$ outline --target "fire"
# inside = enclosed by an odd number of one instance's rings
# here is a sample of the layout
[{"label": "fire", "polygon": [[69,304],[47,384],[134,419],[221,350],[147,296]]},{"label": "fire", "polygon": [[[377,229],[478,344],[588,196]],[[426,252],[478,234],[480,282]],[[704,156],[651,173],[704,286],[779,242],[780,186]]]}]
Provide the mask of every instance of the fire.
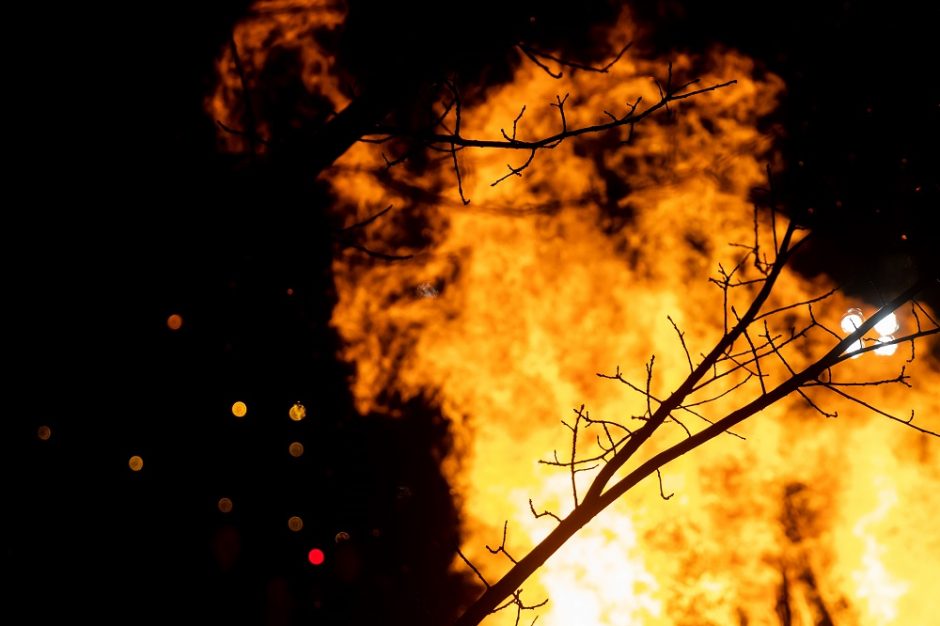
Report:
[{"label": "fire", "polygon": [[[334,266],[339,300],[332,321],[346,342],[343,356],[357,366],[352,390],[360,411],[382,410],[387,393],[432,398],[451,422],[456,446],[443,467],[463,507],[464,552],[491,581],[508,569],[509,561],[485,549],[499,544],[504,521],[509,520],[506,549],[518,559],[555,525],[549,516],[534,519],[529,505],[564,516],[573,506],[568,474],[536,463],[571,444],[559,422],[584,402],[594,417],[622,418],[642,413],[644,400],[621,385],[595,377],[618,366],[638,383],[645,380],[644,362],[656,354],[652,392],[666,396],[689,370],[667,314],[685,331],[692,355],[709,350],[722,333],[721,294],[706,278],[738,254],[729,244],[754,240],[749,190],[765,183],[764,164],[773,160],[772,139],[757,129],[758,118],[772,111],[784,86],[773,74],[758,75],[749,59],[731,50],[716,50],[705,58],[673,57],[675,75],[701,75],[705,84],[737,78],[737,86],[697,97],[639,125],[629,145],[602,136],[540,152],[524,175],[490,186],[527,155],[464,149],[459,156],[468,207],[460,202],[449,154],[419,177],[401,168],[382,173],[380,148],[360,143],[326,172],[341,209],[362,219],[391,202],[396,208],[365,231],[368,246],[392,252],[415,252],[402,238],[406,223],[423,222],[428,245],[408,261],[383,264],[349,251]],[[644,483],[582,530],[523,587],[528,604],[549,598],[538,624],[777,624],[785,612],[793,624],[820,623],[825,615],[835,624],[925,624],[931,620],[931,567],[940,561],[940,543],[931,514],[940,506],[939,442],[822,395],[818,400],[840,416],[826,420],[794,396],[757,415],[738,429],[747,441],[725,436],[665,467],[662,487],[676,496],[663,502],[656,482]],[[667,61],[628,54],[604,76],[577,72],[558,82],[530,63],[521,63],[512,82],[489,91],[486,101],[466,106],[462,122],[465,136],[499,137],[526,104],[519,128],[520,138],[542,137],[559,130],[558,112],[548,104],[568,92],[568,125],[597,123],[603,112],[642,98],[655,103]],[[315,18],[323,27],[338,27],[342,12],[325,9],[300,17],[271,18],[260,12],[239,26],[235,38],[248,67],[260,68],[271,41],[301,50],[305,81],[340,108],[345,102],[324,52],[300,36]],[[913,389],[878,387],[862,395],[888,409],[914,407],[934,425],[940,408],[938,364],[919,349]],[[824,278],[810,280],[788,273],[781,278],[769,308],[807,299],[832,288]],[[238,117],[238,81],[229,52],[220,62],[224,78],[209,104],[216,117]],[[904,349],[888,359],[866,355],[843,365],[840,379],[897,375]],[[833,328],[853,303],[836,296],[817,311]],[[636,36],[637,26],[625,15],[608,35],[616,45]],[[737,405],[733,394],[709,406],[713,417]],[[821,354],[832,338],[814,337],[807,354]],[[487,624],[513,623],[508,611],[488,618]],[[897,317],[902,327],[913,322],[902,310]],[[685,437],[677,426],[670,437]]]},{"label": "fire", "polygon": [[[248,19],[238,24],[232,38],[238,53],[238,60],[230,47],[223,52],[219,64],[219,83],[207,99],[206,106],[213,118],[236,132],[223,132],[218,135],[223,148],[235,152],[245,150],[249,144],[244,133],[253,132],[262,138],[270,137],[271,133],[264,116],[266,106],[277,106],[278,88],[290,88],[286,85],[267,84],[264,78],[266,63],[288,60],[296,62],[300,71],[300,85],[295,86],[321,98],[334,110],[339,110],[349,103],[333,73],[334,59],[317,44],[316,33],[333,31],[341,25],[346,12],[338,3],[314,0],[257,0],[253,5]],[[250,87],[247,99],[237,63],[242,62],[245,78]],[[253,115],[246,116],[246,101],[250,103]],[[247,128],[249,119],[254,122],[255,128]],[[311,114],[322,115],[324,111],[307,111]],[[277,55],[270,55],[272,49],[277,49]]]}]

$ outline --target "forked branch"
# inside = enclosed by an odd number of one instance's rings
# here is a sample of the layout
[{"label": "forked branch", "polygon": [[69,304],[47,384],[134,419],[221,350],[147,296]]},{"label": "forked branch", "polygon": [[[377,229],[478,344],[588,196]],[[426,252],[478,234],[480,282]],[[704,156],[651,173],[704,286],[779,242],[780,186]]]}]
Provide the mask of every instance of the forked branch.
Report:
[{"label": "forked branch", "polygon": [[[914,423],[914,412],[907,418],[897,417],[851,394],[854,388],[897,383],[909,386],[909,376],[904,366],[896,377],[861,381],[840,381],[832,379],[832,369],[846,359],[892,344],[909,343],[940,332],[937,322],[913,298],[938,279],[928,276],[917,280],[844,338],[815,318],[812,306],[831,296],[832,292],[791,305],[762,311],[785,265],[808,237],[796,241],[798,227],[791,222],[780,239],[774,231],[774,252],[772,260],[759,249],[757,237],[743,259],[729,272],[721,268],[718,283],[725,292],[725,312],[733,315],[718,343],[696,364],[692,362],[683,334],[670,317],[691,372],[677,390],[661,399],[652,394],[653,359],[646,366],[646,384],[631,384],[620,371],[603,377],[618,380],[646,397],[646,414],[632,419],[642,424],[635,431],[615,420],[591,418],[583,406],[575,410],[575,421],[565,424],[572,434],[571,457],[561,462],[556,452],[553,460],[544,463],[565,468],[570,474],[574,507],[566,517],[536,511],[530,499],[530,509],[537,518],[548,514],[559,522],[550,534],[521,559],[498,581],[488,587],[457,621],[458,626],[476,625],[508,598],[511,606],[523,582],[583,526],[644,479],[656,473],[660,496],[667,500],[673,496],[664,490],[661,469],[668,463],[692,451],[791,394],[801,395],[814,409],[829,417],[836,415],[823,410],[804,390],[818,387],[926,435],[940,437],[940,433]],[[909,301],[917,322],[916,332],[850,352],[851,348],[884,317]],[[662,449],[623,475],[618,474],[662,425],[672,420],[686,430],[686,437]],[[815,329],[836,340],[828,351],[804,367],[796,366],[782,351],[805,339]],[[734,398],[750,389],[754,395],[720,417],[712,420],[692,409],[722,398]],[[772,331],[768,322],[781,313],[791,314],[797,308],[805,307],[811,322],[798,329],[790,327],[789,334]],[[749,307],[741,314],[728,305],[727,292],[740,286],[756,290]],[[585,455],[578,450],[578,432],[601,425],[604,436],[593,438],[600,452]],[[575,471],[585,471],[587,465],[599,467],[583,497],[579,497],[574,479]],[[708,424],[694,432],[674,417],[677,411],[689,411],[703,418]],[[763,360],[772,359],[782,364],[783,379],[773,385]],[[758,280],[734,279],[749,258],[760,276]],[[696,401],[695,393],[722,380],[728,388]],[[776,228],[776,213],[771,216],[772,228]],[[743,349],[735,347],[742,339]]]}]

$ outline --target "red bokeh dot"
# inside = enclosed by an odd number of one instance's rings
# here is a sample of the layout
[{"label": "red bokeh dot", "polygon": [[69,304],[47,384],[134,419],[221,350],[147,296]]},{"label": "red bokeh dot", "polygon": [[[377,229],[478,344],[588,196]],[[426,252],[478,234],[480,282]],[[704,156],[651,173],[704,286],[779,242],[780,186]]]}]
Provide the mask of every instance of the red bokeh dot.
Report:
[{"label": "red bokeh dot", "polygon": [[316,566],[320,565],[324,562],[325,558],[324,552],[318,548],[314,548],[309,551],[308,555],[308,559],[311,564]]}]

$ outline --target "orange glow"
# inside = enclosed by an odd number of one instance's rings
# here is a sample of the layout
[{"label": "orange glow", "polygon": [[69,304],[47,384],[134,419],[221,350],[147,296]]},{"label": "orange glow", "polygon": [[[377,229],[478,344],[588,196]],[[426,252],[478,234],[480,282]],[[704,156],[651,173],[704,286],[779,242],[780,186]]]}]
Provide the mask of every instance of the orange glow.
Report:
[{"label": "orange glow", "polygon": [[173,314],[168,317],[166,322],[167,326],[170,330],[177,331],[182,327],[183,323],[183,319],[181,315],[177,314]]},{"label": "orange glow", "polygon": [[288,448],[289,454],[293,457],[298,458],[304,454],[304,447],[302,443],[298,442],[292,442]]},{"label": "orange glow", "polygon": [[231,411],[234,416],[238,418],[242,418],[247,415],[248,409],[246,403],[241,401],[237,401],[231,406]]},{"label": "orange glow", "polygon": [[[489,184],[519,162],[519,154],[463,150],[464,190],[473,203],[464,207],[459,198],[448,158],[419,177],[404,167],[381,172],[381,147],[358,143],[326,175],[348,224],[391,204],[426,223],[432,242],[414,258],[396,263],[366,262],[356,250],[345,250],[333,265],[338,299],[332,322],[344,342],[342,356],[356,367],[352,390],[359,411],[393,413],[385,398],[432,398],[452,425],[453,449],[441,465],[462,509],[462,550],[489,580],[496,580],[510,565],[484,547],[499,544],[504,520],[509,520],[507,548],[518,559],[553,528],[552,518],[534,519],[528,506],[564,515],[572,508],[569,475],[537,463],[571,443],[559,421],[584,401],[593,416],[627,420],[643,412],[643,400],[595,372],[611,373],[618,364],[629,379],[644,381],[644,364],[655,353],[654,391],[665,396],[689,371],[667,315],[685,331],[692,355],[708,350],[722,334],[721,292],[706,281],[719,264],[736,260],[735,242],[749,243],[754,235],[750,191],[763,184],[766,163],[780,166],[771,137],[758,131],[760,117],[772,112],[785,85],[736,51],[716,50],[702,57],[670,57],[677,75],[701,76],[705,84],[737,78],[738,85],[677,104],[673,115],[648,119],[637,127],[633,143],[574,141],[538,154],[531,169],[493,188]],[[524,600],[551,602],[538,613],[540,626],[595,625],[773,624],[783,598],[798,624],[818,623],[822,606],[836,625],[932,624],[934,609],[932,582],[940,554],[935,511],[940,510],[940,443],[833,398],[820,396],[840,417],[825,419],[809,410],[798,396],[776,403],[740,427],[746,442],[727,436],[675,461],[663,469],[665,491],[677,494],[663,502],[655,481],[643,483],[584,528],[525,585]],[[478,105],[466,104],[461,126],[464,135],[498,137],[526,104],[520,131],[527,139],[557,131],[557,112],[547,105],[559,94],[570,92],[578,102],[568,110],[568,125],[595,123],[605,110],[642,98],[656,101],[654,76],[664,77],[666,59],[647,59],[631,51],[605,75],[575,72],[556,82],[531,64],[521,64],[506,85],[492,87]],[[914,376],[914,389],[887,385],[858,394],[886,409],[904,414],[913,406],[927,427],[940,428],[940,368],[926,342],[907,371]],[[261,67],[266,37],[287,46],[302,46],[300,34],[328,10],[301,23],[273,22],[270,16],[241,24],[235,34],[250,66]],[[303,50],[305,84],[317,84],[339,109],[344,105],[328,58],[313,44]],[[767,309],[821,295],[833,285],[785,272]],[[864,380],[897,375],[899,355],[846,361],[838,372],[840,380]],[[213,117],[238,119],[239,83],[223,55]],[[378,219],[363,230],[363,245],[390,253],[414,252],[396,248],[396,219]],[[862,304],[837,296],[813,311],[837,330],[845,310]],[[755,393],[751,388],[709,404],[707,415],[718,417]],[[608,35],[613,44],[636,38],[639,29],[626,14]],[[833,344],[825,334],[811,335],[803,359],[818,355]],[[685,436],[678,427],[652,443],[665,446]],[[487,619],[488,626],[514,623],[510,610]],[[397,189],[443,190],[415,200]],[[903,310],[897,314],[903,329],[913,323]],[[219,135],[236,150],[240,138]]]},{"label": "orange glow", "polygon": [[52,431],[50,427],[46,425],[41,425],[37,430],[37,436],[40,440],[45,441],[49,440],[52,435]]},{"label": "orange glow", "polygon": [[288,526],[291,531],[298,532],[303,529],[304,524],[302,518],[298,516],[291,516],[288,520]]},{"label": "orange glow", "polygon": [[142,457],[138,455],[134,455],[129,458],[128,465],[131,470],[135,472],[141,471],[144,465]]},{"label": "orange glow", "polygon": [[[233,36],[247,75],[256,76],[262,72],[263,64],[272,43],[288,54],[295,55],[301,66],[305,85],[316,85],[320,94],[329,101],[334,110],[338,111],[349,104],[349,99],[341,92],[339,80],[332,73],[336,60],[318,45],[322,34],[334,31],[341,26],[345,15],[343,3],[334,3],[321,0],[255,0],[251,17],[236,25]],[[207,97],[206,106],[215,118],[232,127],[239,128],[243,127],[244,105],[241,83],[230,48],[226,45],[219,64],[219,81],[214,92]],[[219,139],[225,149],[240,151],[248,147],[243,135],[221,132]],[[269,129],[262,119],[256,131],[263,137],[269,136]],[[258,149],[264,151],[263,143]]]},{"label": "orange glow", "polygon": [[303,404],[299,402],[295,402],[289,410],[289,416],[292,421],[299,421],[303,420],[306,416],[306,410]]},{"label": "orange glow", "polygon": [[227,497],[223,497],[218,500],[217,506],[220,512],[225,513],[230,513],[233,508],[233,503],[231,499]]},{"label": "orange glow", "polygon": [[346,541],[350,540],[350,534],[344,531],[340,531],[335,536],[335,541],[337,544]]}]

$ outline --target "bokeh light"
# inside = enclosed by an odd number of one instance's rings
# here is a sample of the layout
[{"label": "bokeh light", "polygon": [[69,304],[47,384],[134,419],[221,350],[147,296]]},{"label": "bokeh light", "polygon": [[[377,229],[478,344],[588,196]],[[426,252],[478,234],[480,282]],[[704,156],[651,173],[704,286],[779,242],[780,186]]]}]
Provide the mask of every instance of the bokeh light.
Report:
[{"label": "bokeh light", "polygon": [[883,336],[892,335],[900,328],[895,314],[892,312],[880,320],[875,324],[874,329],[878,334]]},{"label": "bokeh light", "polygon": [[898,345],[895,343],[887,343],[896,340],[892,335],[885,335],[878,338],[879,346],[874,351],[877,355],[884,356],[892,356],[897,350]]},{"label": "bokeh light", "polygon": [[231,499],[227,497],[223,497],[218,500],[217,506],[220,512],[225,513],[230,513],[233,508],[233,503]]},{"label": "bokeh light", "polygon": [[294,403],[292,407],[289,410],[289,416],[292,421],[299,421],[303,420],[306,416],[306,412],[305,407],[300,401]]},{"label": "bokeh light", "polygon": [[294,441],[290,444],[288,449],[291,456],[295,458],[298,458],[303,455],[304,451],[304,447],[302,443]]},{"label": "bokeh light", "polygon": [[51,428],[46,425],[41,425],[37,431],[37,436],[40,440],[45,441],[49,440],[51,438],[52,432]]},{"label": "bokeh light", "polygon": [[143,467],[143,460],[141,456],[137,455],[134,455],[129,458],[128,465],[132,471],[136,472],[140,471]]},{"label": "bokeh light", "polygon": [[335,536],[335,543],[341,543],[350,539],[350,534],[344,531],[339,531]]},{"label": "bokeh light", "polygon": [[240,401],[236,401],[232,406],[231,411],[234,416],[238,418],[241,418],[246,416],[248,410],[247,406],[244,402]]},{"label": "bokeh light", "polygon": [[177,314],[171,314],[167,319],[166,324],[169,329],[175,331],[179,330],[183,324],[183,319],[181,315]]},{"label": "bokeh light", "polygon": [[843,316],[840,321],[840,326],[844,333],[852,333],[859,327],[862,325],[864,318],[861,310],[857,308],[850,308]]},{"label": "bokeh light", "polygon": [[288,520],[288,525],[289,529],[295,532],[299,532],[303,528],[304,524],[302,518],[298,516],[291,516]]},{"label": "bokeh light", "polygon": [[324,562],[325,558],[324,552],[317,548],[312,548],[308,553],[308,560],[311,564],[316,566],[320,565]]},{"label": "bokeh light", "polygon": [[846,348],[845,353],[853,356],[850,358],[857,358],[861,355],[857,352],[863,348],[863,344],[861,340],[857,340],[850,345]]}]

